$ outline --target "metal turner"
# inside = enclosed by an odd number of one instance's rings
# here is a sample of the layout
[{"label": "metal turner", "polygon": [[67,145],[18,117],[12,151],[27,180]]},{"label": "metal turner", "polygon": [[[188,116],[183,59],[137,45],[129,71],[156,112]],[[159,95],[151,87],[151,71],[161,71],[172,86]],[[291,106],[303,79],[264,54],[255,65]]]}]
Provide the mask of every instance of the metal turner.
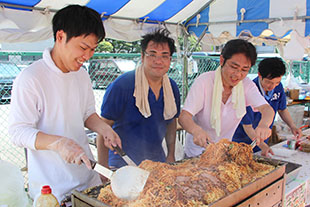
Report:
[{"label": "metal turner", "polygon": [[253,149],[256,145],[257,144],[256,140],[257,139],[253,140],[251,144],[250,144],[252,148]]}]

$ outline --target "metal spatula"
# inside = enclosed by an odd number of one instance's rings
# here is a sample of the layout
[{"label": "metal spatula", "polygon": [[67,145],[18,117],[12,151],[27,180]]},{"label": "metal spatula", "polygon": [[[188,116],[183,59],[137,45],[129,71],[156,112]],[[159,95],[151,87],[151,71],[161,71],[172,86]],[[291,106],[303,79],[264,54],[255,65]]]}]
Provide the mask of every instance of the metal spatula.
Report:
[{"label": "metal spatula", "polygon": [[253,140],[251,144],[250,144],[252,148],[252,149],[256,146],[257,142],[256,140],[257,139]]},{"label": "metal spatula", "polygon": [[92,160],[90,160],[92,167],[92,169],[101,174],[107,178],[110,179],[111,183],[111,187],[114,194],[119,198],[121,198],[127,200],[133,200],[137,198],[142,191],[147,180],[149,175],[149,171],[147,171],[138,167],[130,166],[125,166],[120,168],[114,172],[111,170],[103,166]]},{"label": "metal spatula", "polygon": [[117,147],[113,147],[113,148],[122,158],[129,166],[137,166],[134,161],[130,158],[129,157],[119,146],[115,146]]}]

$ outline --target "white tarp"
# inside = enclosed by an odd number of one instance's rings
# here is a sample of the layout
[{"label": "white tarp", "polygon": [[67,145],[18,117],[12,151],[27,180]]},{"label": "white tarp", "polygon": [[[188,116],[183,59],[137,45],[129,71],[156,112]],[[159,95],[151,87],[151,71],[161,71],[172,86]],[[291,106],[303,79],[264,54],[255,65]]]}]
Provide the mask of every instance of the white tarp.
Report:
[{"label": "white tarp", "polygon": [[69,4],[76,4],[85,5],[95,9],[101,14],[107,33],[107,37],[120,40],[131,41],[140,39],[141,35],[153,28],[158,26],[166,27],[173,33],[174,37],[182,34],[182,30],[201,38],[205,34],[201,42],[206,45],[220,45],[233,38],[239,37],[246,38],[254,43],[258,45],[277,45],[283,52],[286,43],[293,37],[294,41],[298,41],[303,48],[308,52],[309,48],[309,43],[310,23],[308,11],[310,11],[310,1],[304,0],[192,0],[119,0],[115,1],[109,0],[40,0],[9,0],[0,2],[0,43],[5,42],[27,42],[44,40],[52,37],[51,22],[54,12]]}]

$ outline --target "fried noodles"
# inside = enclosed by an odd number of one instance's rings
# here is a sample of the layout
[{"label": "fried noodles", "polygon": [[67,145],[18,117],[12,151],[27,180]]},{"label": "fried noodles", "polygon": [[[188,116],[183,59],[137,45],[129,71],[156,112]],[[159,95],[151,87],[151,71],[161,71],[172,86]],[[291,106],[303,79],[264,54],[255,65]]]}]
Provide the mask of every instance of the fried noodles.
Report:
[{"label": "fried noodles", "polygon": [[117,198],[113,193],[109,185],[101,189],[98,199],[108,205],[119,207],[143,207],[156,206],[160,207],[165,206],[185,207],[190,206],[198,207],[207,205],[241,188],[245,185],[256,180],[258,178],[263,176],[273,170],[275,166],[259,163],[254,161],[252,155],[252,150],[250,146],[245,144],[240,144],[223,139],[215,144],[210,144],[200,158],[190,159],[176,165],[172,165],[165,163],[154,162],[149,160],[144,161],[138,166],[151,172],[143,191],[137,199],[133,201],[125,201]]}]

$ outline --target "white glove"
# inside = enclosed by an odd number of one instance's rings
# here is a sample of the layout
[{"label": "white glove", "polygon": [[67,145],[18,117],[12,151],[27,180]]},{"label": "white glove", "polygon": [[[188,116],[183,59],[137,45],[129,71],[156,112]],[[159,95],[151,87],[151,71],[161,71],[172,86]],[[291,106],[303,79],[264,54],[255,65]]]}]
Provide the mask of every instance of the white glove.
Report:
[{"label": "white glove", "polygon": [[74,163],[80,165],[82,162],[83,161],[88,168],[91,169],[91,165],[89,160],[81,146],[78,144],[73,140],[65,137],[61,137],[61,138],[52,143],[47,146],[47,149],[52,150],[58,153],[62,158],[64,160],[68,163]]}]

